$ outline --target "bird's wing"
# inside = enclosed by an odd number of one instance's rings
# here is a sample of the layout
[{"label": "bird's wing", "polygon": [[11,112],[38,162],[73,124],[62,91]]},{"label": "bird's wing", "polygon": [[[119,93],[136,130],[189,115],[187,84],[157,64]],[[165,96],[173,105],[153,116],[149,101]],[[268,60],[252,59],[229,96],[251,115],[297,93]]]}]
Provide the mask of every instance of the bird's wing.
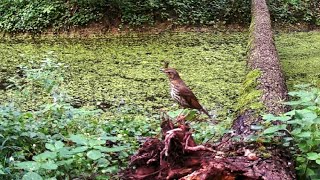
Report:
[{"label": "bird's wing", "polygon": [[185,101],[189,104],[190,108],[199,109],[203,109],[201,105],[199,103],[196,97],[192,91],[186,86],[179,86],[178,88],[178,92],[181,97],[185,99]]}]

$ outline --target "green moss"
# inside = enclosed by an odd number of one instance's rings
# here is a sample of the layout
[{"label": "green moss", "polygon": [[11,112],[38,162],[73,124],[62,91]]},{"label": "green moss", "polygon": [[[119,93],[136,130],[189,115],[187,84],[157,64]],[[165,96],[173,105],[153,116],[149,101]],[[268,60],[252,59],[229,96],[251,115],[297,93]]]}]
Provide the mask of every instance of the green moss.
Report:
[{"label": "green moss", "polygon": [[281,33],[276,36],[276,44],[279,54],[280,59],[285,76],[288,87],[289,90],[293,90],[293,85],[300,84],[309,83],[315,86],[320,87],[320,32],[301,32],[297,33],[291,33],[287,34]]},{"label": "green moss", "polygon": [[260,102],[260,98],[262,94],[261,90],[259,90],[257,89],[258,83],[258,79],[261,75],[261,71],[257,70],[253,70],[248,73],[242,86],[240,96],[238,100],[238,104],[237,104],[236,108],[238,112],[243,112],[243,111],[251,109],[252,110],[259,110],[256,112],[258,112],[264,108],[264,105]]}]

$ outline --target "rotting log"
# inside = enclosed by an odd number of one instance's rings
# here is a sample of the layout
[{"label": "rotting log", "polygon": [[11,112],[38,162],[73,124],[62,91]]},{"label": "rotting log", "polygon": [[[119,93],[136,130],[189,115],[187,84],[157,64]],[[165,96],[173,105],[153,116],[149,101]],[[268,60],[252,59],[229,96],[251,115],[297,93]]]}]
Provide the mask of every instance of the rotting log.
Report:
[{"label": "rotting log", "polygon": [[[131,157],[131,166],[122,172],[122,179],[151,179],[149,180],[160,179],[203,180],[207,179],[228,180],[244,179],[287,180],[296,179],[294,166],[287,148],[276,145],[265,144],[253,141],[247,141],[246,138],[257,133],[250,127],[263,121],[260,115],[261,111],[254,108],[250,105],[240,110],[239,115],[234,121],[232,128],[234,132],[226,135],[222,138],[220,143],[213,145],[197,145],[192,138],[189,126],[184,121],[184,117],[179,117],[175,120],[178,122],[176,126],[171,119],[163,116],[162,129],[162,140],[151,138],[147,139],[139,150],[137,154]],[[252,72],[248,75],[254,77],[258,74],[257,78],[248,83],[251,89],[249,93],[254,94],[254,100],[257,102],[247,102],[255,104],[260,103],[263,107],[263,112],[277,114],[285,112],[288,109],[280,102],[287,99],[287,91],[273,39],[270,17],[267,5],[265,0],[252,0],[252,20],[250,29],[248,65]]]}]

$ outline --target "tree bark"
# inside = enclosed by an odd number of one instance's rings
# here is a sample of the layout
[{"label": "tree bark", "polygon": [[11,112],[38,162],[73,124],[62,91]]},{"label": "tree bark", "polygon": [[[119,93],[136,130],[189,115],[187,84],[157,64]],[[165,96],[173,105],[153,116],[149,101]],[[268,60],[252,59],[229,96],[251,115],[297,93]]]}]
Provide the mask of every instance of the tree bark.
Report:
[{"label": "tree bark", "polygon": [[[235,119],[232,128],[234,132],[223,137],[219,144],[209,146],[197,145],[193,140],[188,126],[184,123],[184,119],[180,117],[176,120],[181,123],[175,126],[169,118],[163,118],[162,129],[163,141],[153,138],[148,139],[139,150],[138,153],[131,158],[131,165],[136,168],[129,168],[122,173],[123,179],[170,179],[193,180],[215,179],[220,180],[252,179],[279,180],[291,180],[296,179],[294,164],[287,148],[279,146],[260,143],[255,141],[251,142],[247,141],[248,136],[255,135],[256,131],[252,130],[251,126],[262,121],[259,110],[252,108],[245,108],[240,111],[239,116]],[[252,87],[262,93],[257,99],[264,107],[263,112],[277,114],[285,112],[288,109],[279,102],[287,99],[287,91],[276,49],[274,44],[269,11],[265,0],[252,0],[252,20],[250,29],[248,66],[251,70],[260,71],[260,77],[256,79],[256,87]]]}]

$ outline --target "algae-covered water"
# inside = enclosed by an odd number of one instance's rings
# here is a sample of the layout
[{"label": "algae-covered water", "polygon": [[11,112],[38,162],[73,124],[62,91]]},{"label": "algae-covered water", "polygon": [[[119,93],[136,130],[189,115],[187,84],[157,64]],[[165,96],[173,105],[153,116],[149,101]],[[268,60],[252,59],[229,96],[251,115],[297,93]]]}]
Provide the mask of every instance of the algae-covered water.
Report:
[{"label": "algae-covered water", "polygon": [[192,89],[202,104],[221,120],[232,115],[241,84],[246,74],[245,60],[247,35],[243,33],[222,34],[218,33],[193,33],[167,33],[160,35],[128,36],[81,39],[50,39],[52,38],[33,40],[2,40],[0,44],[1,72],[1,78],[10,76],[14,71],[16,65],[28,63],[29,60],[38,61],[47,56],[48,52],[53,52],[57,60],[67,65],[66,78],[66,90],[82,105],[90,105],[103,102],[110,108],[117,108],[120,102],[146,113],[158,113],[160,109],[165,110],[175,110],[179,107],[170,99],[167,77],[158,70],[163,66],[161,62],[165,60],[170,62],[170,66],[175,68],[179,71],[181,76]]}]

